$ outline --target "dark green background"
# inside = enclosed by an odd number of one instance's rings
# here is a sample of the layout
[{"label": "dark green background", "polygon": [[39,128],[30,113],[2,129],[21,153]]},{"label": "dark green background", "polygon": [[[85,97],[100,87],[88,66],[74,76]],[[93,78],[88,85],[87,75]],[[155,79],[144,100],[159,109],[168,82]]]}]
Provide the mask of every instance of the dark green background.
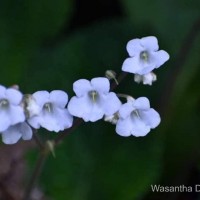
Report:
[{"label": "dark green background", "polygon": [[[200,199],[199,194],[156,194],[151,192],[151,184],[176,185],[184,184],[192,185],[200,182],[199,164],[200,142],[200,90],[199,86],[200,66],[200,37],[197,33],[194,38],[190,38],[192,45],[188,47],[189,53],[178,57],[182,44],[195,23],[200,17],[200,0],[191,1],[185,0],[157,0],[147,1],[123,0],[119,1],[109,0],[96,1],[88,0],[84,1],[78,0],[2,0],[0,4],[0,72],[1,84],[7,86],[18,84],[24,93],[31,93],[40,90],[64,89],[71,98],[73,94],[72,85],[75,80],[82,78],[90,79],[94,77],[103,76],[106,69],[112,69],[120,74],[122,63],[127,56],[126,44],[130,39],[139,38],[150,35],[155,35],[159,41],[160,48],[166,50],[170,55],[170,61],[156,71],[158,81],[152,86],[144,86],[134,83],[132,75],[128,75],[115,91],[121,93],[127,93],[135,97],[146,96],[150,99],[152,106],[161,113],[162,122],[159,127],[151,131],[145,138],[137,138],[133,137],[125,138],[118,136],[115,132],[115,127],[102,121],[84,124],[66,138],[62,144],[56,148],[56,158],[50,156],[46,163],[38,185],[48,198],[58,200],[98,200],[175,199]],[[27,155],[31,171],[36,159],[37,149]],[[41,130],[40,135],[44,138],[55,138],[57,133],[48,133]],[[200,27],[196,27],[195,33],[199,31]],[[186,58],[185,63],[180,61]],[[177,69],[179,73],[174,73]]]}]

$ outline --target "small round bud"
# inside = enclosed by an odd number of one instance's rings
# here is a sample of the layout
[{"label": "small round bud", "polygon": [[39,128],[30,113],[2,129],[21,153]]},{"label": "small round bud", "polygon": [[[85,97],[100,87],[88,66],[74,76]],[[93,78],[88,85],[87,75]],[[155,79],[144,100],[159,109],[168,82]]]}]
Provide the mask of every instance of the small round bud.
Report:
[{"label": "small round bud", "polygon": [[108,70],[105,72],[105,76],[110,80],[112,80],[113,79],[118,86],[118,82],[116,78],[116,72],[115,72],[112,70]]},{"label": "small round bud", "polygon": [[55,145],[54,141],[50,140],[47,140],[45,146],[45,152],[44,153],[48,154],[50,151],[55,159],[56,156],[55,153]]}]

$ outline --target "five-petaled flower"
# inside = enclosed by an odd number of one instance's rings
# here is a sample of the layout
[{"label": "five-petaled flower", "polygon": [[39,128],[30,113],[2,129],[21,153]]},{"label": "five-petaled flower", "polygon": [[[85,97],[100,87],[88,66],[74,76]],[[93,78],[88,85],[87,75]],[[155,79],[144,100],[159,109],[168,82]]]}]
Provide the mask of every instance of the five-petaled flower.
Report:
[{"label": "five-petaled flower", "polygon": [[9,126],[14,125],[21,122],[25,121],[25,117],[24,113],[23,108],[19,105],[22,99],[22,95],[18,90],[11,88],[6,89],[4,86],[0,85],[0,132],[2,132],[6,130]]},{"label": "five-petaled flower", "polygon": [[65,107],[68,101],[68,95],[63,91],[59,90],[55,90],[51,92],[50,93],[46,91],[39,91],[34,93],[33,96],[36,102],[39,106],[40,107],[40,111],[38,115],[33,116],[28,119],[28,123],[33,127],[37,129],[41,127],[40,126],[50,131],[53,131],[58,132],[63,130],[72,126],[73,118]]},{"label": "five-petaled flower", "polygon": [[154,109],[150,108],[150,104],[148,99],[145,97],[141,97],[135,100],[129,100],[127,103],[123,104],[119,110],[119,120],[117,121],[116,130],[117,133],[122,136],[128,136],[133,135],[138,137],[139,136],[144,136],[152,129],[158,126],[160,122],[160,117],[159,115]]},{"label": "five-petaled flower", "polygon": [[85,79],[81,79],[75,82],[74,81],[73,87],[74,93],[75,91],[76,96],[72,97],[70,101],[69,100],[68,108],[69,112],[74,116],[81,118],[86,122],[89,121],[94,122],[100,119],[105,115],[111,115],[118,111],[119,108],[121,104],[120,100],[118,98],[115,93],[111,92],[109,92],[110,88],[110,84],[107,78],[101,77],[97,77],[99,78],[92,78],[91,82]]},{"label": "five-petaled flower", "polygon": [[130,58],[127,58],[124,62],[122,66],[122,70],[126,72],[129,72],[135,74],[144,75],[152,71],[153,69],[158,68],[162,65],[169,59],[169,55],[166,51],[162,50],[157,51],[159,48],[157,38],[153,36],[147,36],[149,37],[144,37],[140,39],[134,39],[128,42],[127,46],[127,50],[129,54]]}]

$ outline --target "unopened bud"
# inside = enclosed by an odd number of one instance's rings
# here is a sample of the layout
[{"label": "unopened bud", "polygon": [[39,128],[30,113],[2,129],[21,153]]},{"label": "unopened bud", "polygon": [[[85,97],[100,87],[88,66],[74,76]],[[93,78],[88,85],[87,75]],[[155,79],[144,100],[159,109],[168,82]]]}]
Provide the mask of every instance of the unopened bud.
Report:
[{"label": "unopened bud", "polygon": [[47,141],[46,142],[46,153],[51,152],[54,158],[56,157],[55,152],[55,147],[54,149],[55,145],[54,141],[49,140]]},{"label": "unopened bud", "polygon": [[116,78],[116,72],[115,72],[112,70],[108,70],[105,72],[105,76],[110,80],[112,80],[113,79],[118,86],[118,82]]}]

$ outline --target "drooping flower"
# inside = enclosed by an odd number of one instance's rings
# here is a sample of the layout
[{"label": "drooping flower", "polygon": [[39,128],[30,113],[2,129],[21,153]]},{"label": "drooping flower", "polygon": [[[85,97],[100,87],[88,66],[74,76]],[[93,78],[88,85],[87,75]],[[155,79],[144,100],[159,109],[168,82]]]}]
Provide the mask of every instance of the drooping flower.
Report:
[{"label": "drooping flower", "polygon": [[151,84],[157,80],[157,77],[155,73],[151,72],[150,73],[143,75],[135,74],[134,77],[134,81],[138,83],[143,82],[144,85],[153,85]]},{"label": "drooping flower", "polygon": [[25,122],[21,122],[23,123],[19,123],[9,127],[9,128],[1,133],[2,137],[2,141],[6,144],[15,144],[21,137],[24,140],[30,140],[32,137],[32,130],[30,126]]},{"label": "drooping flower", "polygon": [[162,65],[169,59],[169,55],[166,51],[162,50],[158,50],[159,48],[157,38],[153,36],[147,36],[149,37],[144,37],[140,39],[134,39],[128,42],[127,46],[127,50],[129,54],[130,58],[127,58],[124,62],[122,66],[122,71],[129,72],[135,74],[144,75],[152,71],[153,69],[158,68]]},{"label": "drooping flower", "polygon": [[116,130],[117,133],[122,136],[128,136],[133,135],[137,137],[140,136],[145,136],[148,132],[149,134],[150,130],[158,126],[160,122],[160,117],[159,115],[154,109],[150,108],[150,104],[148,99],[145,97],[141,97],[135,100],[129,100],[127,103],[123,104],[119,110],[119,120],[117,121]]},{"label": "drooping flower", "polygon": [[119,108],[121,104],[120,100],[118,98],[115,93],[111,92],[109,92],[110,88],[110,84],[107,78],[101,77],[97,77],[99,78],[92,78],[91,82],[85,79],[81,79],[75,82],[74,81],[73,87],[74,93],[75,91],[76,96],[72,97],[70,101],[69,100],[68,108],[69,112],[74,116],[81,118],[86,122],[89,121],[94,122],[100,119],[105,115],[111,115],[118,111]]},{"label": "drooping flower", "polygon": [[9,126],[14,125],[21,122],[25,121],[25,117],[23,109],[20,105],[20,103],[22,99],[22,94],[18,90],[11,88],[6,89],[4,86],[0,85],[0,132],[2,132],[6,130]]},{"label": "drooping flower", "polygon": [[38,115],[33,116],[28,119],[28,123],[33,127],[37,129],[41,127],[40,126],[50,131],[53,131],[58,132],[63,130],[72,126],[73,118],[65,107],[68,101],[68,95],[63,91],[59,90],[55,90],[51,92],[50,93],[46,91],[39,91],[34,93],[33,96],[36,102],[39,106],[40,107],[40,111]]}]

